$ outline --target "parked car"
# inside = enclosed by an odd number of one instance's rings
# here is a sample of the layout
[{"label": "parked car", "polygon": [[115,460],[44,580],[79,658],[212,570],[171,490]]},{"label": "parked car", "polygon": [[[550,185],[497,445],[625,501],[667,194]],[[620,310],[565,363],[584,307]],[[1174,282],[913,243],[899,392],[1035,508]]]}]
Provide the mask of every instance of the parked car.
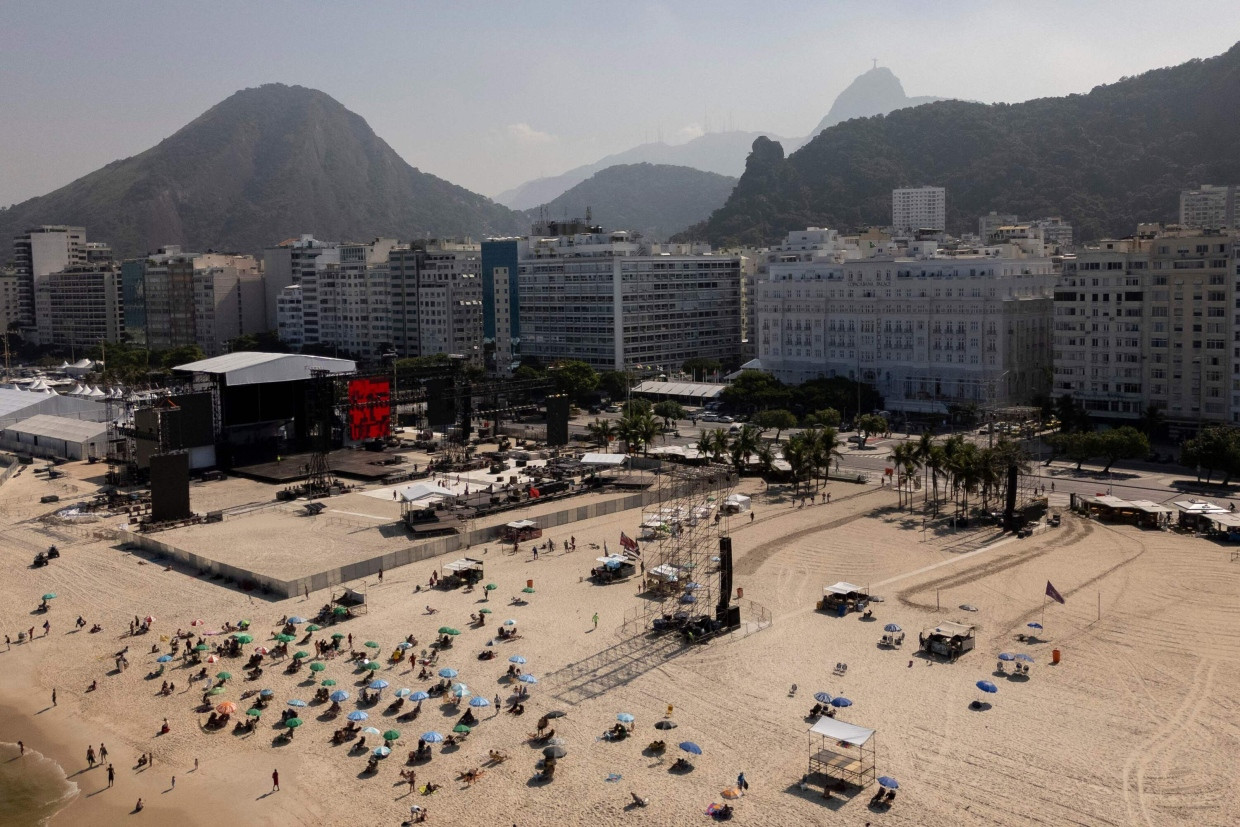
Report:
[{"label": "parked car", "polygon": [[704,422],[720,422],[721,420],[718,414],[712,413],[706,413],[701,416],[699,421]]},{"label": "parked car", "polygon": [[855,444],[859,446],[864,446],[866,443],[866,438],[860,435],[855,435],[847,438],[847,442]]},{"label": "parked car", "polygon": [[718,415],[715,421],[722,423],[732,423],[735,421],[734,418],[728,415]]}]

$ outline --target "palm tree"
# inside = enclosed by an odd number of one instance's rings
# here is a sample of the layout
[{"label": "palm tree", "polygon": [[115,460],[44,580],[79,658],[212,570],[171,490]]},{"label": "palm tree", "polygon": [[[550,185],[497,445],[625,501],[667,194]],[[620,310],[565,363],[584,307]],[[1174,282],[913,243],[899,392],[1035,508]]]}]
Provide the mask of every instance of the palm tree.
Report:
[{"label": "palm tree", "polygon": [[928,485],[930,481],[929,476],[932,470],[930,462],[936,446],[933,435],[927,430],[922,433],[914,446],[914,452],[923,472],[923,502],[928,502],[929,494]]},{"label": "palm tree", "polygon": [[812,469],[813,455],[813,448],[803,433],[791,436],[784,446],[783,451],[784,457],[789,465],[794,484],[794,497],[799,494],[802,480],[807,478]]},{"label": "palm tree", "polygon": [[625,417],[621,420],[618,429],[624,436],[625,441],[629,444],[630,449],[640,446],[643,455],[648,455],[649,447],[662,431],[662,427],[658,419],[651,413],[647,411],[641,411]]},{"label": "palm tree", "polygon": [[902,505],[903,499],[902,488],[908,488],[908,497],[911,509],[912,495],[910,480],[911,476],[916,473],[919,463],[916,456],[916,445],[909,443],[903,443],[893,448],[889,458],[894,464],[897,475],[897,490],[900,504]]},{"label": "palm tree", "polygon": [[704,456],[709,456],[713,462],[718,462],[723,454],[727,453],[729,449],[729,438],[727,432],[722,429],[714,429],[709,431],[703,430],[696,445],[697,450]]},{"label": "palm tree", "polygon": [[747,469],[750,459],[757,451],[759,447],[759,431],[754,425],[745,424],[731,445],[732,460],[738,474],[743,472]]},{"label": "palm tree", "polygon": [[812,446],[812,459],[815,477],[821,477],[824,482],[829,479],[829,473],[832,462],[841,457],[839,435],[834,428],[826,427],[808,429],[802,433],[804,437]]},{"label": "palm tree", "polygon": [[596,419],[594,422],[587,425],[587,429],[590,435],[601,448],[607,449],[612,438],[616,436],[616,427],[611,421],[607,421]]},{"label": "palm tree", "polygon": [[759,463],[760,471],[765,478],[769,476],[773,470],[776,457],[774,450],[770,443],[760,443],[755,453],[755,456]]}]

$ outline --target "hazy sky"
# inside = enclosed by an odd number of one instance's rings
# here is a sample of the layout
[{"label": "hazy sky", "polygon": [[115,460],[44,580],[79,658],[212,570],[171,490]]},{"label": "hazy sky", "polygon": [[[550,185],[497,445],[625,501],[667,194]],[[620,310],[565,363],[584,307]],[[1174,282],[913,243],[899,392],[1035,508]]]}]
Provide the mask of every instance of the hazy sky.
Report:
[{"label": "hazy sky", "polygon": [[671,144],[726,127],[804,136],[828,110],[835,96],[876,58],[902,79],[907,93],[1009,102],[1082,91],[1142,71],[1221,53],[1240,39],[1236,0],[1185,0],[1174,5],[1174,26],[1165,3],[1148,0],[1055,0],[1029,3],[940,0],[809,0],[556,3],[531,0],[500,2],[285,2],[69,0],[0,0],[0,205],[43,194],[113,160],[145,150],[238,89],[274,81],[320,88],[360,115],[412,165],[489,196],[534,177],[558,173],[660,136]]}]

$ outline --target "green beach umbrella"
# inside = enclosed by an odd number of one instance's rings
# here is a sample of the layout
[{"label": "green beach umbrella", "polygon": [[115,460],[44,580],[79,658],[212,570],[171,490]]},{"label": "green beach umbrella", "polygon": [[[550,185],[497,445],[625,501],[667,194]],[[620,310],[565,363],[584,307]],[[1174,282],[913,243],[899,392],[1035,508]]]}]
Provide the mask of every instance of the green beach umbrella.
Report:
[{"label": "green beach umbrella", "polygon": [[332,614],[335,616],[344,616],[348,614],[348,609],[342,606],[338,606],[332,609]]},{"label": "green beach umbrella", "polygon": [[208,691],[208,694],[213,696],[221,694],[226,690],[221,686],[217,686]]},{"label": "green beach umbrella", "polygon": [[248,644],[253,642],[253,636],[249,634],[234,634],[232,637],[242,644]]},{"label": "green beach umbrella", "polygon": [[314,624],[310,624],[304,628],[308,632],[313,632],[321,630],[321,626]]},{"label": "green beach umbrella", "polygon": [[286,634],[281,633],[276,635],[275,638],[278,641],[287,643],[295,640],[294,636]]},{"label": "green beach umbrella", "polygon": [[295,728],[300,726],[304,723],[302,719],[298,718],[292,718],[285,721],[285,726],[291,728]]},{"label": "green beach umbrella", "polygon": [[498,589],[498,585],[494,583],[488,583],[485,587],[486,591],[490,591]]},{"label": "green beach umbrella", "polygon": [[199,644],[194,647],[194,651],[202,652],[209,651],[209,647],[205,644]]},{"label": "green beach umbrella", "polygon": [[327,668],[325,664],[321,662],[316,662],[311,664],[310,669],[315,672],[319,672],[323,671]]},{"label": "green beach umbrella", "polygon": [[262,716],[262,710],[256,708],[252,708],[246,711],[246,715],[257,718]]},{"label": "green beach umbrella", "polygon": [[58,594],[49,592],[42,596],[42,600],[46,601],[54,599],[58,596],[56,595]]},{"label": "green beach umbrella", "polygon": [[454,628],[445,626],[439,628],[438,633],[440,634],[454,636],[461,634],[461,632]]},{"label": "green beach umbrella", "polygon": [[364,668],[370,671],[376,671],[380,669],[381,665],[376,661],[372,661],[366,664]]},{"label": "green beach umbrella", "polygon": [[327,687],[336,686],[337,682],[333,679],[326,679],[321,682],[321,685]]},{"label": "green beach umbrella", "polygon": [[310,657],[310,653],[303,650],[299,650],[293,655],[294,659],[301,659]]},{"label": "green beach umbrella", "polygon": [[400,735],[399,731],[393,730],[388,730],[383,733],[383,737],[385,741],[395,741],[399,739]]},{"label": "green beach umbrella", "polygon": [[366,641],[363,645],[368,648],[377,649],[381,647],[377,642],[373,641]]},{"label": "green beach umbrella", "polygon": [[471,728],[467,725],[463,724],[458,724],[453,728],[453,732],[459,733],[466,734],[471,732]]},{"label": "green beach umbrella", "polygon": [[479,609],[479,614],[491,614],[492,612],[493,611],[488,608],[483,608]]},{"label": "green beach umbrella", "polygon": [[531,594],[535,593],[535,589],[527,586],[527,587],[523,588],[521,592]]},{"label": "green beach umbrella", "polygon": [[333,633],[330,637],[334,640],[340,640],[345,638],[345,634],[339,633]]},{"label": "green beach umbrella", "polygon": [[228,680],[232,678],[232,674],[226,671],[222,671],[216,674],[216,678],[222,680]]}]

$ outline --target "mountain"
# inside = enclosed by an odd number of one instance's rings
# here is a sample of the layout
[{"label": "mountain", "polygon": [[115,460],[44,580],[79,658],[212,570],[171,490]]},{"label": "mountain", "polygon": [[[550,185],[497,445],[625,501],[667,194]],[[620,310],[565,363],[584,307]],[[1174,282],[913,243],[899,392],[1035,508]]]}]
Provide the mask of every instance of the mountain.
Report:
[{"label": "mountain", "polygon": [[806,139],[806,143],[827,128],[851,119],[884,115],[897,110],[943,100],[944,98],[929,96],[910,97],[906,95],[901,82],[888,67],[875,67],[859,76],[837,96],[828,113]]},{"label": "mountain", "polygon": [[670,235],[706,218],[726,201],[738,179],[686,167],[643,163],[608,167],[541,207],[525,212],[532,221],[542,214],[549,218],[584,216],[588,207],[594,220],[609,228],[637,231],[654,240],[664,240]]},{"label": "mountain", "polygon": [[597,162],[576,168],[557,176],[534,179],[497,195],[495,201],[515,209],[526,210],[551,201],[601,170],[618,165],[649,164],[683,166],[727,176],[739,176],[744,168],[744,161],[750,146],[756,138],[770,133],[730,131],[706,134],[682,144],[674,145],[658,142],[643,144],[623,152],[608,156]]},{"label": "mountain", "polygon": [[0,213],[0,237],[9,238],[25,227],[43,224],[84,225],[89,239],[109,242],[120,256],[139,255],[169,243],[193,250],[218,249],[252,252],[305,232],[326,239],[366,240],[378,235],[398,236],[507,234],[524,230],[524,218],[484,197],[411,167],[357,115],[319,90],[274,84],[238,91],[154,147],[132,157],[116,161],[49,194],[29,200]]},{"label": "mountain", "polygon": [[852,227],[889,224],[892,188],[922,184],[947,187],[947,229],[960,233],[976,227],[976,217],[992,210],[1028,216],[1060,215],[1073,224],[1079,240],[1132,234],[1138,223],[1175,219],[1180,189],[1198,183],[1230,184],[1240,176],[1240,46],[1220,56],[1147,72],[1082,94],[997,105],[945,101],[837,124],[823,131],[807,145],[786,158],[781,145],[763,138],[755,141],[744,173],[726,204],[706,222],[681,234],[719,244],[775,242],[790,230],[810,226]]}]

